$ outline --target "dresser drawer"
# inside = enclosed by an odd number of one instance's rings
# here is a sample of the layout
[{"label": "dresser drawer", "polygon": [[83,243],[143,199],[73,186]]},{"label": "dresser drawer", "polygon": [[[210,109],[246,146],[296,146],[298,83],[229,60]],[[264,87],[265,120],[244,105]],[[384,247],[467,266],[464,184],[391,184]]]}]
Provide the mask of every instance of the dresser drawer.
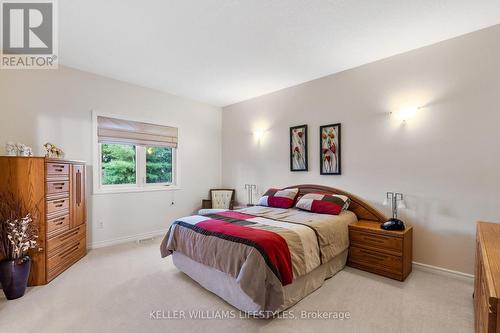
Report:
[{"label": "dresser drawer", "polygon": [[59,212],[68,211],[70,204],[70,202],[69,197],[64,198],[63,196],[63,198],[59,198],[50,200],[47,201],[47,215],[51,215],[55,214]]},{"label": "dresser drawer", "polygon": [[379,269],[383,269],[399,273],[403,272],[402,271],[402,261],[401,257],[397,256],[361,248],[352,245],[349,249],[349,261],[355,262],[369,267],[373,267]]},{"label": "dresser drawer", "polygon": [[70,217],[69,214],[65,215],[47,220],[47,233],[51,238],[51,235],[54,235],[64,231],[69,230],[70,221]]},{"label": "dresser drawer", "polygon": [[51,181],[47,182],[47,194],[50,195],[69,192],[69,181],[67,180],[65,181]]},{"label": "dresser drawer", "polygon": [[85,237],[86,230],[85,229],[86,225],[81,225],[80,227],[74,228],[67,231],[61,233],[56,236],[49,239],[47,243],[47,248],[49,257],[61,250],[59,249],[65,248],[69,244],[74,243],[79,240]]},{"label": "dresser drawer", "polygon": [[70,243],[65,246],[57,251],[55,253],[48,257],[47,264],[47,276],[49,281],[51,280],[65,270],[75,262],[86,254],[86,240],[87,239],[83,238],[75,242]]},{"label": "dresser drawer", "polygon": [[386,236],[377,234],[378,235],[358,231],[356,230],[350,230],[350,240],[353,245],[360,244],[390,250],[397,252],[401,252],[403,248],[403,240],[402,238]]},{"label": "dresser drawer", "polygon": [[57,163],[46,163],[46,173],[48,178],[53,177],[68,177],[69,175],[69,164]]}]

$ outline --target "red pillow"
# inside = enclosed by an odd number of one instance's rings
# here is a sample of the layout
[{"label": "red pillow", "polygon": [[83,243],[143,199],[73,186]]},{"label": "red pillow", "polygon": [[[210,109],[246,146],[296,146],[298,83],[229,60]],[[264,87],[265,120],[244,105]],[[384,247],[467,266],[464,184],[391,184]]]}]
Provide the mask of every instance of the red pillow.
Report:
[{"label": "red pillow", "polygon": [[341,195],[334,195],[319,193],[310,193],[301,197],[295,206],[300,209],[310,211],[315,213],[337,215],[341,213],[342,211],[347,209],[350,203],[350,199],[348,197]]},{"label": "red pillow", "polygon": [[266,206],[278,208],[285,208],[285,209],[293,207],[297,196],[299,192],[297,188],[291,189],[285,189],[283,190],[271,188],[260,198],[258,204],[262,206]]}]

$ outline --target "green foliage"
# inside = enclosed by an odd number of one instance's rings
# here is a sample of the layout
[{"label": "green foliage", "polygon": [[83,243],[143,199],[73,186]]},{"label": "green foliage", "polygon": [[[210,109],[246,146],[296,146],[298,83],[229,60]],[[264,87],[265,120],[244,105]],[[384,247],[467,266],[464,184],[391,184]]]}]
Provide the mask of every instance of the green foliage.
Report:
[{"label": "green foliage", "polygon": [[[136,184],[136,153],[135,146],[123,144],[102,144],[102,185],[123,184]],[[172,181],[172,149],[167,147],[146,147],[146,183],[164,183]]]},{"label": "green foliage", "polygon": [[131,145],[117,144],[102,144],[101,148],[102,154],[102,185],[121,184],[136,184],[136,161],[135,146]]},{"label": "green foliage", "polygon": [[172,149],[165,147],[148,147],[146,150],[146,183],[166,183],[172,181]]}]

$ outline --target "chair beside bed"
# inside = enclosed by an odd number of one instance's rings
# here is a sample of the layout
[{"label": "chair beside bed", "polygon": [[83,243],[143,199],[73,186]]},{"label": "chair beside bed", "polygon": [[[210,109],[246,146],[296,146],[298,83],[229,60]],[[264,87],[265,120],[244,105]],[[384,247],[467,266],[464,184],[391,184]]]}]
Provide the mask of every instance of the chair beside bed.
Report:
[{"label": "chair beside bed", "polygon": [[202,209],[228,209],[232,210],[234,206],[234,202],[235,190],[233,189],[211,189],[209,192],[210,199],[206,199],[202,200]]}]

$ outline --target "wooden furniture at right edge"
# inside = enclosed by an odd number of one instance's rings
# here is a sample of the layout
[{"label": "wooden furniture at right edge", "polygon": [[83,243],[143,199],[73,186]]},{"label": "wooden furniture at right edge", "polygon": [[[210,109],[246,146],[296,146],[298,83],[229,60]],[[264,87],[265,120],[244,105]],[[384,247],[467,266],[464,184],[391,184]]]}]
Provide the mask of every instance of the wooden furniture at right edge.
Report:
[{"label": "wooden furniture at right edge", "polygon": [[483,222],[478,222],[477,226],[476,243],[475,277],[474,290],[475,333],[500,333],[500,317],[497,312],[500,308],[500,224]]}]

